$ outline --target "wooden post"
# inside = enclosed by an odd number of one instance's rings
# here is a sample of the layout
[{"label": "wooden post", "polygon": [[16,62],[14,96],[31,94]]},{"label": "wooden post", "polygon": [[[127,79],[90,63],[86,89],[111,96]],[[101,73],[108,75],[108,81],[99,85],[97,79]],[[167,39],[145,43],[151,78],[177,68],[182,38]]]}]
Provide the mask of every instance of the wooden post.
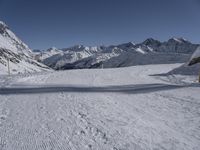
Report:
[{"label": "wooden post", "polygon": [[200,82],[200,71],[199,73],[199,84]]},{"label": "wooden post", "polygon": [[10,62],[9,58],[7,58],[7,62],[8,72],[9,77],[10,75],[10,64],[9,60]]}]

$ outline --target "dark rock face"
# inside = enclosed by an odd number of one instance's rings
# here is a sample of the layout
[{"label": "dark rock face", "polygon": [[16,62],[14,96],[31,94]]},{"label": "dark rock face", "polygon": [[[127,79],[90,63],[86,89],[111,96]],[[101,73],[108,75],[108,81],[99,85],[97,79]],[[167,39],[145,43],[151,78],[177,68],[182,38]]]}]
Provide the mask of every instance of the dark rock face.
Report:
[{"label": "dark rock face", "polygon": [[188,65],[190,66],[195,64],[200,63],[200,57],[196,57],[198,58],[193,58],[189,63]]},{"label": "dark rock face", "polygon": [[6,29],[10,29],[5,25],[6,24],[0,23],[0,34],[5,35],[6,33]]}]

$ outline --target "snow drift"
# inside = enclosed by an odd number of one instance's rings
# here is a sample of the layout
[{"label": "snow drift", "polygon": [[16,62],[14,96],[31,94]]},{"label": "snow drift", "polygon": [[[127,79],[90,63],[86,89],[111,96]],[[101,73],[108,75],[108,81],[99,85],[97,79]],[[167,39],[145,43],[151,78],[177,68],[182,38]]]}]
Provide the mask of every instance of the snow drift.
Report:
[{"label": "snow drift", "polygon": [[199,65],[200,59],[200,47],[198,47],[191,57],[189,61],[190,62],[188,62],[177,68],[169,72],[168,74],[172,74],[187,75],[198,75],[200,72],[200,63]]}]

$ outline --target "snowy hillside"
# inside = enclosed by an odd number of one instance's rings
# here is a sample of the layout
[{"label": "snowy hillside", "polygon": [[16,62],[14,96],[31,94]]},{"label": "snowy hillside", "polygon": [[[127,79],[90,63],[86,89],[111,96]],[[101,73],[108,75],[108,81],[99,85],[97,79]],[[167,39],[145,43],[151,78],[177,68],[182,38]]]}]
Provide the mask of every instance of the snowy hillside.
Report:
[{"label": "snowy hillside", "polygon": [[177,68],[176,68],[168,73],[168,74],[172,74],[176,75],[174,74],[183,75],[195,75],[195,76],[199,75],[200,71],[200,47],[198,47],[192,55],[190,59],[184,64]]},{"label": "snowy hillside", "polygon": [[38,56],[41,61],[48,66],[56,69],[60,69],[64,70],[67,69],[90,68],[101,68],[102,66],[106,68],[124,67],[129,66],[137,65],[158,64],[179,63],[183,63],[187,61],[195,50],[199,45],[190,43],[190,42],[182,38],[174,38],[170,39],[166,42],[161,42],[150,38],[141,43],[137,44],[131,42],[118,45],[107,46],[91,47],[86,47],[82,45],[74,46],[74,47],[57,50],[56,53],[49,52],[48,50],[41,52]]},{"label": "snowy hillside", "polygon": [[194,53],[191,58],[189,64],[190,66],[195,64],[200,63],[200,46],[199,46]]},{"label": "snowy hillside", "polygon": [[198,150],[200,146],[200,132],[199,128],[200,120],[200,101],[199,97],[200,85],[196,84],[187,76],[189,82],[185,83],[180,81],[178,85],[173,82],[180,79],[167,76],[160,77],[152,75],[166,73],[182,64],[167,64],[163,65],[155,65],[137,66],[111,69],[73,70],[41,73],[33,75],[19,75],[8,78],[5,76],[0,76],[0,149],[4,150],[45,150],[49,149],[62,150],[159,150]]},{"label": "snowy hillside", "polygon": [[48,70],[48,67],[40,63],[39,63],[33,59],[33,54],[32,52],[27,45],[22,42],[9,28],[6,24],[0,21],[0,74],[7,74],[7,65],[8,65],[7,61],[9,58],[10,62],[10,67],[11,73],[15,73],[13,74],[20,73],[24,73],[40,71],[44,70]]}]

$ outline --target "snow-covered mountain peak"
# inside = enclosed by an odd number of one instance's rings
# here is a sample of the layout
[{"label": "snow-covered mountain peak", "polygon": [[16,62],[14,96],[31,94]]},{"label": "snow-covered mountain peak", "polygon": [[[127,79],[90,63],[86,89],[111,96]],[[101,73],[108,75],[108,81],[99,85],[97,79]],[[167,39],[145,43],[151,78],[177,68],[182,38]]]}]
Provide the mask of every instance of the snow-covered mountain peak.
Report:
[{"label": "snow-covered mountain peak", "polygon": [[161,42],[152,38],[149,38],[145,40],[142,44],[147,45],[149,45],[160,44]]},{"label": "snow-covered mountain peak", "polygon": [[50,50],[57,50],[59,48],[57,48],[53,46],[53,47],[50,48]]},{"label": "snow-covered mountain peak", "polygon": [[137,45],[133,42],[131,42],[133,46]]},{"label": "snow-covered mountain peak", "polygon": [[117,46],[119,48],[125,50],[129,50],[135,48],[136,45],[132,42],[128,42],[128,43],[121,44]]},{"label": "snow-covered mountain peak", "polygon": [[0,26],[7,27],[9,27],[2,21],[0,21]]},{"label": "snow-covered mountain peak", "polygon": [[6,24],[2,21],[0,21],[0,24]]},{"label": "snow-covered mountain peak", "polygon": [[50,52],[58,52],[62,50],[59,50],[59,49],[55,47],[52,47],[48,49],[45,51]]},{"label": "snow-covered mountain peak", "polygon": [[74,50],[78,49],[82,49],[86,47],[83,45],[76,45],[71,47],[68,49]]},{"label": "snow-covered mountain peak", "polygon": [[137,45],[133,42],[128,42],[127,45],[133,46]]},{"label": "snow-covered mountain peak", "polygon": [[34,56],[30,48],[16,36],[4,22],[0,21],[0,74],[6,74],[7,72],[7,60],[11,61],[10,62],[10,69],[11,73],[21,73],[39,71],[46,70],[49,68],[48,67],[35,61],[33,57]]},{"label": "snow-covered mountain peak", "polygon": [[182,41],[180,39],[176,38],[172,38],[173,40],[177,42],[182,43]]},{"label": "snow-covered mountain peak", "polygon": [[177,42],[181,44],[186,43],[191,43],[189,41],[184,38],[178,38],[174,37],[170,39],[169,38],[168,42]]},{"label": "snow-covered mountain peak", "polygon": [[62,51],[67,52],[73,53],[76,52],[80,52],[78,53],[83,52],[87,52],[91,53],[96,52],[100,49],[98,46],[89,46],[79,45],[75,45],[75,46],[67,48],[63,48]]},{"label": "snow-covered mountain peak", "polygon": [[13,52],[16,52],[27,56],[28,57],[32,56],[31,55],[31,51],[30,48],[17,37],[10,29],[6,24],[1,21],[0,26],[0,46],[1,48],[12,49]]},{"label": "snow-covered mountain peak", "polygon": [[188,40],[182,37],[177,39],[183,42],[190,42]]}]

